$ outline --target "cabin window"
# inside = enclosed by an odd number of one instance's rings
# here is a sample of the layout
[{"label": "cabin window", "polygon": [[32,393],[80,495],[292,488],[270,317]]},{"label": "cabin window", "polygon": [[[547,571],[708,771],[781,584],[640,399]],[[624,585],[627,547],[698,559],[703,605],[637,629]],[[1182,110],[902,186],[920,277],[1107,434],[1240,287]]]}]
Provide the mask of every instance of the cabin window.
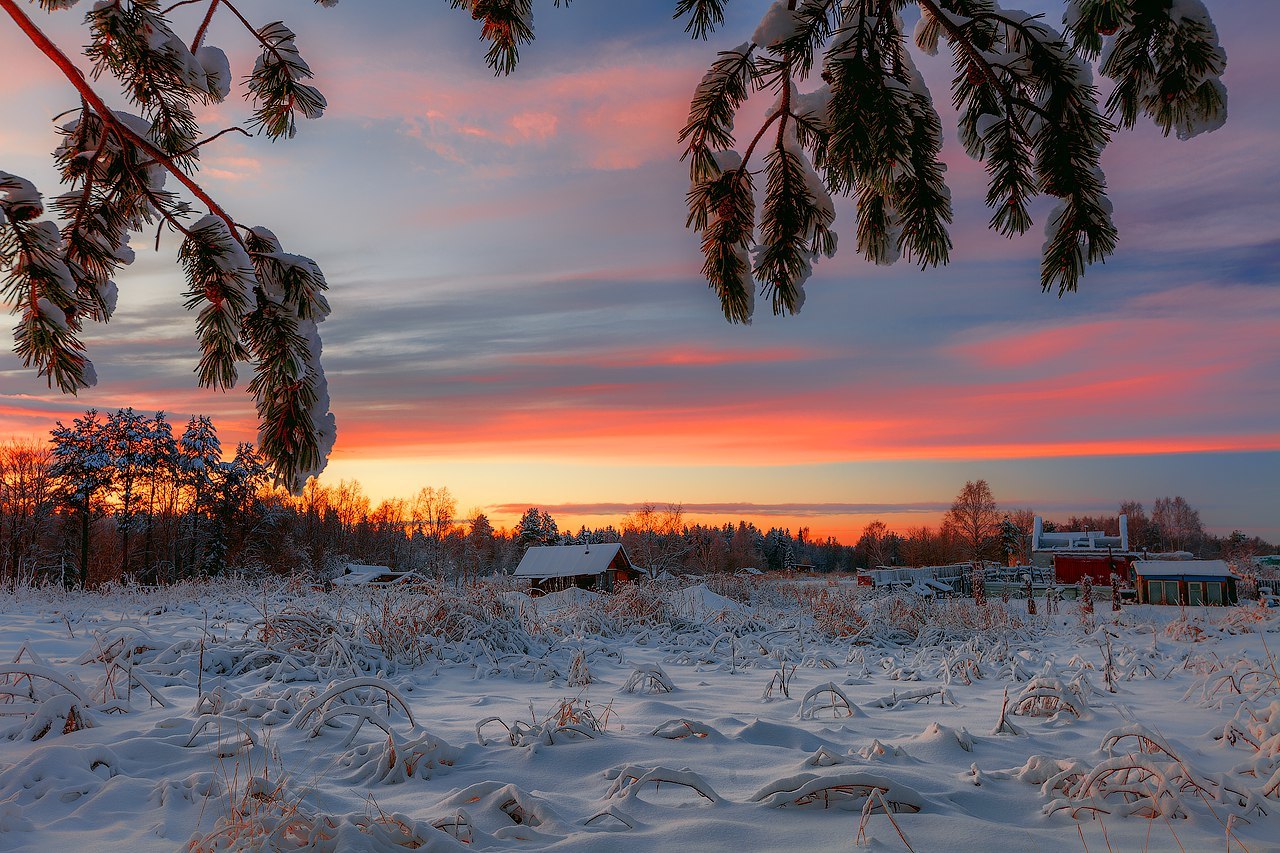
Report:
[{"label": "cabin window", "polygon": [[1193,581],[1188,583],[1188,604],[1191,606],[1201,606],[1204,602],[1204,583]]},{"label": "cabin window", "polygon": [[1150,604],[1162,604],[1177,605],[1179,601],[1177,581],[1149,580],[1148,585],[1148,596]]},{"label": "cabin window", "polygon": [[1211,605],[1223,605],[1223,588],[1224,584],[1217,582],[1207,582],[1205,585],[1207,603]]}]

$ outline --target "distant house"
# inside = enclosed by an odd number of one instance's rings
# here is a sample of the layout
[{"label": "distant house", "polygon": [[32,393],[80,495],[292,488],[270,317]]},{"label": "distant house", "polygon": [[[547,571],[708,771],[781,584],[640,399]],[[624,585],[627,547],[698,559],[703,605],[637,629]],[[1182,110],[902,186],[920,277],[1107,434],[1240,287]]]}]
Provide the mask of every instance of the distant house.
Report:
[{"label": "distant house", "polygon": [[1035,516],[1031,542],[1033,566],[1052,569],[1054,581],[1060,584],[1079,584],[1087,575],[1094,584],[1110,585],[1112,573],[1127,581],[1131,579],[1131,566],[1141,555],[1129,550],[1127,517],[1122,513],[1119,517],[1119,534],[1113,536],[1100,531],[1065,531],[1045,532],[1042,517]]},{"label": "distant house", "polygon": [[411,571],[397,571],[385,566],[357,564],[347,564],[345,573],[336,577],[332,581],[333,586],[345,586],[349,587],[364,586],[390,586],[422,579],[418,573]]},{"label": "distant house", "polygon": [[573,587],[612,592],[618,584],[633,581],[640,572],[630,561],[621,543],[596,544],[586,545],[535,546],[528,549],[515,571],[515,577],[531,580],[534,592],[546,593]]},{"label": "distant house", "polygon": [[1140,560],[1133,563],[1137,579],[1138,599],[1140,603],[1192,606],[1210,605],[1217,606],[1238,604],[1236,578],[1224,560]]}]

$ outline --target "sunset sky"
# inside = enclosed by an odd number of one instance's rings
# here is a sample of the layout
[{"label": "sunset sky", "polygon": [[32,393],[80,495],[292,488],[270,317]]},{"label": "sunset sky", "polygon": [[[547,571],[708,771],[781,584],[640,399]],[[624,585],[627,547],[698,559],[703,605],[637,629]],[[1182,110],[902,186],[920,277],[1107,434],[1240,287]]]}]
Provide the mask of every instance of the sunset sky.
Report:
[{"label": "sunset sky", "polygon": [[[683,503],[688,517],[717,522],[742,518],[851,539],[874,517],[897,529],[936,521],[966,479],[987,478],[999,503],[1062,518],[1073,512],[1114,512],[1121,500],[1183,494],[1213,532],[1280,536],[1280,57],[1274,46],[1280,3],[1209,1],[1228,57],[1229,121],[1222,130],[1181,143],[1146,125],[1118,135],[1103,160],[1121,239],[1115,257],[1089,271],[1076,295],[1041,294],[1037,273],[1045,203],[1032,232],[1011,242],[986,230],[985,172],[956,145],[946,55],[920,61],[948,130],[945,158],[956,211],[953,263],[942,270],[869,266],[855,254],[850,203],[837,204],[841,253],[817,265],[801,315],[774,319],[764,304],[750,327],[728,325],[699,273],[698,237],[684,228],[687,175],[676,140],[694,86],[718,51],[748,38],[766,2],[736,0],[727,26],[708,43],[690,41],[670,18],[674,1],[579,0],[566,10],[536,2],[538,36],[512,77],[495,79],[485,66],[476,23],[444,2],[345,2],[326,10],[308,0],[247,0],[237,5],[259,24],[281,16],[294,30],[330,110],[287,143],[227,136],[205,151],[199,180],[241,222],[272,227],[288,250],[316,258],[328,277],[333,314],[321,329],[339,439],[324,481],[358,478],[374,500],[447,485],[465,513],[477,507],[508,527],[528,505],[547,507],[564,528],[610,523],[640,502]],[[8,326],[0,335],[0,436],[37,436],[88,407],[212,414],[226,445],[253,437],[253,402],[241,389],[222,396],[195,388],[194,318],[183,309],[174,242],[135,237],[139,260],[122,274],[116,319],[85,334],[100,384],[74,399],[52,392],[12,355]],[[51,117],[78,103],[55,69],[0,16],[0,166],[54,194]],[[250,70],[253,49],[231,21],[216,19],[208,40],[229,53],[237,80]],[[85,39],[73,25],[89,4],[68,13],[31,12],[71,51]],[[202,115],[206,131],[243,121],[248,111],[236,97]]]}]

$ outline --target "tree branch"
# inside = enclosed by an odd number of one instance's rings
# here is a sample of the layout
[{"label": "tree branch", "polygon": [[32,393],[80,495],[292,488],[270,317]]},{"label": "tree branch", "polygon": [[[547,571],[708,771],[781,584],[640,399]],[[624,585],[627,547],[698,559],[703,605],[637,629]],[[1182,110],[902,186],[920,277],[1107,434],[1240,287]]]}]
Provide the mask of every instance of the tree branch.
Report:
[{"label": "tree branch", "polygon": [[197,30],[192,42],[191,51],[194,54],[201,45],[206,32],[210,24],[220,0],[211,0],[210,4],[202,21]]},{"label": "tree branch", "polygon": [[[238,126],[233,126],[224,129],[176,153],[176,156],[184,155],[192,152],[228,133],[235,132],[239,132],[248,137],[253,139],[253,135],[244,129]],[[146,166],[153,165],[159,161],[154,160],[150,160],[137,164],[140,166]]]},{"label": "tree branch", "polygon": [[282,63],[286,61],[280,54],[276,47],[265,40],[253,26],[249,20],[228,0],[220,0],[224,6],[236,16],[245,27],[264,48],[268,50]]},{"label": "tree branch", "polygon": [[930,14],[947,33],[949,41],[963,52],[970,63],[980,71],[990,84],[999,91],[1007,102],[1011,99],[1011,95],[978,50],[969,40],[962,29],[947,17],[934,0],[917,0],[919,6]]},{"label": "tree branch", "polygon": [[233,238],[243,243],[231,216],[206,193],[188,174],[174,163],[172,158],[149,140],[133,131],[117,118],[114,113],[88,83],[83,74],[57,46],[31,20],[14,0],[0,0],[0,8],[4,9],[33,44],[55,64],[82,97],[114,132],[130,141],[161,165],[200,200],[211,212],[225,222]]}]

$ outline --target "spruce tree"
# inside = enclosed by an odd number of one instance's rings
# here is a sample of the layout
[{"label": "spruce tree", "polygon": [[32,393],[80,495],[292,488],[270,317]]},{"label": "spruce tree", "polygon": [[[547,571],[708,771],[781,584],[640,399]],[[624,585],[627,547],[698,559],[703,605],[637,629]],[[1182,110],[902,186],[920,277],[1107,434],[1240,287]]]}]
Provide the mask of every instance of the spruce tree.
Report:
[{"label": "spruce tree", "polygon": [[[178,473],[180,485],[190,493],[185,516],[190,545],[188,571],[205,571],[206,519],[212,515],[211,508],[215,500],[223,462],[220,442],[209,416],[198,415],[192,417],[178,441]],[[179,544],[175,561],[177,573],[181,575],[186,553]]]},{"label": "spruce tree", "polygon": [[157,526],[167,521],[172,522],[175,493],[178,451],[171,425],[162,411],[156,413],[149,423],[150,428],[146,439],[151,466],[147,473],[146,490],[147,507],[144,526],[143,559],[144,572],[155,577],[156,582],[163,580],[156,540]]},{"label": "spruce tree", "polygon": [[[99,510],[98,501],[102,491],[112,483],[115,471],[106,424],[92,408],[83,416],[75,419],[71,427],[65,427],[60,420],[51,432],[53,463],[49,472],[58,484],[59,494],[63,501],[73,507],[79,521],[79,548],[78,585],[86,588],[89,582],[89,553],[91,526]],[[64,582],[71,586],[72,578],[64,576]]]},{"label": "spruce tree", "polygon": [[473,519],[466,540],[467,555],[471,561],[471,566],[476,577],[490,572],[493,566],[496,549],[495,536],[495,531],[488,517],[483,513],[477,513]]},{"label": "spruce tree", "polygon": [[1009,515],[1005,514],[999,525],[999,533],[1001,544],[1006,556],[1008,565],[1017,565],[1014,559],[1020,559],[1025,549],[1025,545],[1028,535],[1011,519]]},{"label": "spruce tree", "polygon": [[260,491],[269,478],[267,466],[255,446],[242,442],[237,447],[236,454],[232,460],[218,462],[215,492],[205,551],[204,570],[208,575],[221,575],[227,568],[233,533],[243,534],[255,520],[261,516],[258,497]]},{"label": "spruce tree", "polygon": [[561,536],[557,523],[554,519],[547,511],[543,510],[540,514],[539,523],[542,533],[541,545],[557,545],[561,544]]},{"label": "spruce tree", "polygon": [[105,428],[107,445],[115,475],[116,520],[120,541],[121,558],[120,569],[122,576],[129,572],[131,565],[131,539],[139,523],[138,503],[140,486],[157,463],[150,438],[151,432],[150,420],[129,407],[109,414]]},{"label": "spruce tree", "polygon": [[530,547],[545,544],[546,532],[543,523],[543,513],[536,507],[529,507],[522,516],[515,529],[516,536],[522,548],[526,550]]}]

